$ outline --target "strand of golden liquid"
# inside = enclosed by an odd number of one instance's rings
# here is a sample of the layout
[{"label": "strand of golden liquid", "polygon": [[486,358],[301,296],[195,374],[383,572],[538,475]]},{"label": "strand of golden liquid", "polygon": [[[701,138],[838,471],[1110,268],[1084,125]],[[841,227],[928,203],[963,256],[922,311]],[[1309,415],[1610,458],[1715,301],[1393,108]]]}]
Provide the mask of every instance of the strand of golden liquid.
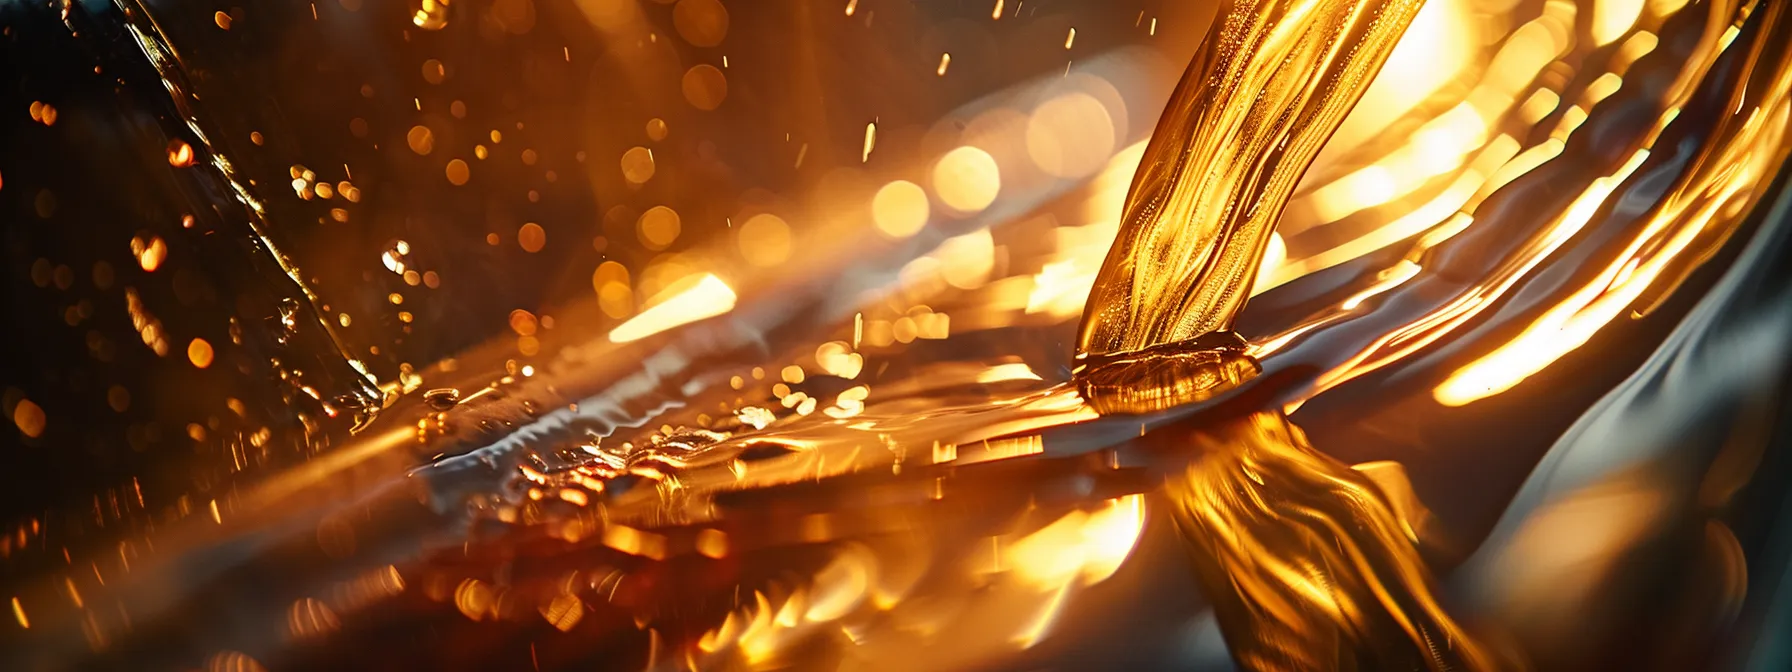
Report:
[{"label": "strand of golden liquid", "polygon": [[1242,668],[1253,670],[1480,670],[1496,668],[1496,659],[1444,613],[1432,595],[1429,572],[1416,553],[1407,528],[1368,477],[1311,448],[1302,433],[1277,412],[1263,412],[1196,435],[1193,441],[1205,454],[1169,484],[1172,513],[1183,532],[1199,577],[1232,653]]},{"label": "strand of golden liquid", "polygon": [[1121,230],[1097,278],[1079,330],[1079,357],[1103,356],[1177,343],[1229,328],[1246,299],[1276,222],[1298,181],[1383,64],[1422,3],[1417,0],[1242,0],[1225,4],[1171,98],[1145,152],[1124,207]]},{"label": "strand of golden liquid", "polygon": [[[1079,387],[1101,412],[1146,412],[1190,401],[1249,376],[1255,365],[1227,353],[1240,343],[1223,333],[1243,306],[1277,221],[1298,180],[1379,70],[1421,5],[1415,1],[1290,0],[1226,3],[1160,120],[1125,203],[1122,228],[1091,293],[1079,335]],[[1174,515],[1235,659],[1246,669],[1491,669],[1494,661],[1437,605],[1429,575],[1404,522],[1368,478],[1314,450],[1279,413],[1261,413],[1193,437],[1201,456],[1169,486]]]}]

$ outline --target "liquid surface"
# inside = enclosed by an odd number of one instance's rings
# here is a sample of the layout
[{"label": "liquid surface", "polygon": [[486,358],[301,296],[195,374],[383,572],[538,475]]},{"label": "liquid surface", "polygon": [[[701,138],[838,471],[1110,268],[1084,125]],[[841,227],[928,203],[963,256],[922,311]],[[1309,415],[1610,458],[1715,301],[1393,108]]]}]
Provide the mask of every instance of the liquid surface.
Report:
[{"label": "liquid surface", "polygon": [[[1369,460],[1398,460],[1412,481],[1375,479],[1374,530],[1397,512],[1432,568],[1447,568],[1481,538],[1558,432],[1641,360],[1736,250],[1785,155],[1785,13],[1749,3],[1649,3],[1616,19],[1595,4],[1430,2],[1290,197],[1236,326],[1256,371],[1214,395],[1136,416],[1101,416],[1070,382],[1077,325],[1145,146],[1139,128],[1082,74],[1109,82],[1132,109],[1157,109],[1164,89],[1126,83],[1148,60],[1087,58],[940,118],[963,133],[891,173],[935,200],[914,237],[869,239],[840,231],[908,230],[898,185],[877,220],[868,189],[862,215],[787,217],[782,248],[771,220],[742,217],[687,253],[677,291],[638,294],[648,261],[619,277],[592,259],[552,330],[538,309],[505,322],[510,331],[433,366],[371,365],[399,397],[358,435],[330,425],[231,443],[215,428],[192,439],[193,471],[139,491],[110,482],[60,517],[21,517],[10,554],[18,655],[32,665],[287,667],[723,667],[916,665],[944,669],[1211,663],[1253,650],[1196,588],[1177,518],[1236,509],[1189,509],[1203,455],[1184,439],[1280,408],[1333,463],[1296,451],[1319,474]],[[393,288],[343,281],[312,288],[340,327],[353,305],[350,345],[372,324],[427,342],[427,292],[398,286],[407,271],[496,284],[383,238],[358,252]],[[1098,103],[1114,132],[1105,152],[1033,154],[1054,115],[1087,109],[1075,93]],[[170,266],[138,278],[141,309],[189,342],[179,303],[150,290],[192,258],[178,228],[161,231]],[[513,26],[442,3],[394,9],[407,31]],[[1428,617],[1407,556],[1349,576],[1408,587],[1392,604]],[[852,161],[901,150],[898,126],[885,116],[874,130],[852,123]],[[203,30],[241,36],[256,20],[219,28],[209,12],[197,22],[158,18],[176,46]],[[267,198],[271,211],[332,219],[312,179],[300,196]],[[482,146],[520,165],[519,130],[476,128]],[[44,438],[66,441],[74,410],[33,392],[47,420]],[[639,25],[588,2],[577,19],[611,32]],[[1420,617],[1394,635],[1406,656],[1439,625]],[[221,398],[174,427],[239,417]],[[707,103],[718,93],[707,70],[678,80]],[[0,194],[36,187],[32,173],[6,168]],[[1051,49],[1091,48],[1100,33],[1087,25]],[[446,190],[448,156],[431,153],[426,177]],[[806,251],[801,263],[754,267],[778,249]],[[228,134],[244,167],[256,156],[244,128]],[[1354,600],[1367,622],[1385,626],[1386,603]],[[241,316],[250,329],[282,314],[273,304]],[[251,349],[211,335],[219,362]],[[945,78],[970,72],[979,59],[958,51]],[[57,139],[77,115],[28,129]],[[380,140],[412,160],[418,151],[397,133]],[[477,188],[498,164],[468,158]],[[169,136],[155,137],[149,158],[166,167]],[[288,172],[283,161],[260,182],[285,188]],[[507,226],[504,248],[521,247],[526,227]],[[754,66],[731,47],[730,79]],[[168,95],[159,77],[125,90]],[[311,344],[300,353],[341,359],[336,347]],[[1349,538],[1385,551],[1391,534]],[[870,19],[867,4],[843,12],[857,25]],[[1160,598],[1162,613],[1137,607],[1144,594]],[[934,182],[941,163],[967,177]],[[306,165],[338,164],[321,149]],[[656,172],[678,165],[656,151]]]}]

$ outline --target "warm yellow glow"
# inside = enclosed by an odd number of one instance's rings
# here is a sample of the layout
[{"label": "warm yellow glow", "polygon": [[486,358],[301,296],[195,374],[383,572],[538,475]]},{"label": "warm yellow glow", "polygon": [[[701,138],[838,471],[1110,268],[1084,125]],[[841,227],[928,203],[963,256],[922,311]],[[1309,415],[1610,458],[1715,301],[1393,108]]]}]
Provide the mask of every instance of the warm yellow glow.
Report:
[{"label": "warm yellow glow", "polygon": [[935,193],[944,204],[956,211],[966,213],[975,213],[987,208],[995,199],[1001,188],[1000,170],[995,160],[988,152],[973,146],[961,146],[945,154],[935,165],[932,172],[932,181]]},{"label": "warm yellow glow", "polygon": [[1596,45],[1603,46],[1611,43],[1624,36],[1636,23],[1641,14],[1645,0],[1596,0],[1593,7],[1591,33]]},{"label": "warm yellow glow", "polygon": [[668,207],[661,205],[649,209],[637,219],[637,235],[643,246],[650,250],[663,250],[676,241],[681,231],[681,219],[677,212]]},{"label": "warm yellow glow", "polygon": [[[682,92],[687,102],[697,109],[707,111],[717,109],[728,96],[728,86],[725,74],[720,69],[708,64],[699,64],[690,68],[683,77],[681,83]],[[597,2],[616,2],[620,0],[597,0]]]},{"label": "warm yellow glow", "polygon": [[1252,297],[1276,285],[1275,270],[1287,260],[1287,248],[1283,237],[1278,233],[1273,233],[1266,248],[1265,253],[1256,276],[1251,292]]},{"label": "warm yellow glow", "polygon": [[1093,512],[1074,511],[1041,529],[1016,541],[1005,549],[1004,564],[1014,570],[1019,577],[1041,587],[1059,587],[1079,575],[1084,585],[1100,582],[1112,575],[1130,554],[1142,532],[1144,519],[1142,495],[1131,495],[1108,501],[1105,506]]},{"label": "warm yellow glow", "polygon": [[600,309],[607,315],[613,318],[623,318],[633,312],[634,304],[633,292],[630,288],[630,274],[626,267],[616,261],[605,261],[595,270],[592,277],[593,287],[599,298]]},{"label": "warm yellow glow", "polygon": [[767,212],[751,217],[739,227],[737,241],[743,258],[754,266],[764,268],[776,266],[788,260],[791,253],[791,235],[788,225],[780,218]]},{"label": "warm yellow glow", "polygon": [[31,625],[18,597],[14,596],[11,600],[12,610],[19,625],[24,628],[29,629]]},{"label": "warm yellow glow", "polygon": [[874,196],[872,206],[873,220],[879,231],[893,238],[906,238],[918,233],[927,223],[930,208],[926,193],[919,185],[903,180],[897,180],[884,185]]},{"label": "warm yellow glow", "polygon": [[986,283],[994,267],[995,253],[993,236],[987,228],[946,240],[932,256],[939,260],[938,268],[940,276],[949,286],[960,289],[974,289]]},{"label": "warm yellow glow", "polygon": [[605,526],[602,536],[602,542],[606,546],[624,553],[641,556],[660,561],[666,557],[666,539],[661,535],[616,524],[610,524]]},{"label": "warm yellow glow", "polygon": [[992,366],[977,374],[976,381],[980,383],[988,383],[1018,380],[1027,380],[1038,381],[1043,379],[1024,363],[1017,362]]},{"label": "warm yellow glow", "polygon": [[195,338],[190,342],[187,352],[190,362],[196,367],[201,369],[208,368],[212,362],[214,355],[212,346],[205,339]]},{"label": "warm yellow glow", "polygon": [[735,306],[736,294],[723,281],[711,274],[704,274],[674,284],[659,297],[655,297],[646,309],[611,332],[609,336],[611,341],[619,343],[637,340],[691,322],[727,313]]},{"label": "warm yellow glow", "polygon": [[414,152],[420,155],[429,155],[433,150],[434,141],[433,134],[428,127],[421,125],[415,125],[407,134],[407,143]]},{"label": "warm yellow glow", "polygon": [[165,259],[167,254],[166,244],[161,237],[157,236],[151,239],[137,251],[138,260],[141,268],[147,272],[153,272],[158,269]]},{"label": "warm yellow glow", "polygon": [[1358,145],[1384,129],[1390,121],[1409,111],[1456,77],[1474,56],[1472,49],[1476,41],[1474,0],[1429,0],[1419,11],[1377,76],[1334,136],[1327,150],[1337,151]]},{"label": "warm yellow glow", "polygon": [[[1688,191],[1686,197],[1672,200],[1652,215],[1621,255],[1614,258],[1594,279],[1552,307],[1515,338],[1455,372],[1433,392],[1436,399],[1446,405],[1460,405],[1503,392],[1589,341],[1597,331],[1626,311],[1710,225],[1753,197],[1756,180],[1776,169],[1771,152],[1756,151],[1753,142],[1735,142],[1709,165],[1726,167],[1705,177],[1698,190]],[[1647,150],[1638,152],[1618,175],[1601,179],[1571,206],[1564,218],[1589,219],[1619,182],[1647,156]],[[1758,114],[1747,121],[1741,132],[1756,137],[1779,138],[1786,132],[1784,115],[1772,120]],[[1784,83],[1774,94],[1785,95]],[[1569,234],[1551,236],[1555,241]],[[1664,119],[1677,112],[1671,109]]]},{"label": "warm yellow glow", "polygon": [[1043,172],[1057,177],[1071,179],[1084,177],[1103,167],[1113,151],[1116,143],[1114,122],[1101,102],[1086,93],[1072,92],[1052,98],[1039,106],[1028,120],[1025,137],[1029,157]]},{"label": "warm yellow glow", "polygon": [[636,146],[624,152],[621,158],[620,165],[623,176],[628,183],[637,185],[647,183],[654,175],[657,168],[651,151],[644,147]]}]

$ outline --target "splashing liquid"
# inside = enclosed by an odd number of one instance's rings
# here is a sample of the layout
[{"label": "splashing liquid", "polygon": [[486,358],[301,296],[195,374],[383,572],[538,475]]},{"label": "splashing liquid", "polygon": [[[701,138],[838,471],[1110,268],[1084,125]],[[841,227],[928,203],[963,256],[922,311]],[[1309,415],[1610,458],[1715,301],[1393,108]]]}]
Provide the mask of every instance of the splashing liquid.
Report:
[{"label": "splashing liquid", "polygon": [[1473,670],[1496,669],[1492,657],[1444,613],[1433,596],[1431,575],[1415,551],[1416,538],[1370,478],[1313,449],[1302,432],[1277,413],[1263,412],[1195,434],[1191,442],[1206,454],[1168,484],[1174,515],[1187,540],[1196,571],[1206,589],[1232,653],[1242,668],[1255,670],[1384,669]]},{"label": "splashing liquid", "polygon": [[[1312,411],[1298,417],[1318,446],[1275,411],[1385,368],[1433,385],[1444,377],[1437,351],[1474,350],[1579,290],[1557,276],[1630,243],[1637,204],[1670,204],[1615,269],[1647,297],[1673,289],[1743,218],[1764,174],[1785,157],[1785,11],[1746,2],[1648,6],[1621,48],[1570,53],[1575,7],[1557,2],[1505,39],[1514,54],[1564,62],[1593,83],[1533,83],[1502,56],[1459,76],[1487,127],[1463,140],[1494,160],[1454,161],[1443,209],[1377,192],[1381,208],[1327,218],[1304,235],[1285,227],[1287,260],[1270,277],[1283,286],[1238,314],[1283,208],[1313,210],[1346,171],[1392,164],[1415,124],[1469,118],[1423,107],[1307,169],[1413,15],[1417,3],[1239,2],[1222,15],[1160,125],[1130,198],[1123,229],[1088,303],[1076,382],[1060,385],[1064,348],[1026,364],[974,355],[977,332],[954,324],[949,360],[862,378],[834,407],[811,413],[726,384],[727,376],[813,347],[887,280],[860,271],[869,254],[788,268],[790,291],[745,291],[734,312],[624,344],[589,342],[487,385],[503,356],[477,352],[424,372],[430,383],[384,410],[374,428],[216,510],[157,529],[154,546],[169,560],[82,584],[89,605],[115,594],[138,623],[227,614],[231,627],[175,638],[164,628],[138,630],[129,659],[170,639],[190,648],[244,646],[242,632],[342,630],[331,639],[290,649],[341,668],[379,652],[408,664],[512,666],[569,661],[698,660],[705,667],[824,664],[833,654],[862,665],[988,670],[1047,637],[1054,619],[1085,607],[1065,597],[1115,573],[1163,491],[1235,658],[1251,668],[1486,668],[1494,661],[1439,610],[1413,546],[1412,494],[1345,467]],[[89,628],[125,638],[130,626],[85,617],[57,574],[22,595],[33,633],[79,643]],[[510,635],[512,624],[542,619],[568,635],[473,653],[441,645]],[[1007,188],[977,226],[1001,224],[1037,206]],[[939,242],[931,226],[878,263],[889,273]],[[1533,89],[1568,100],[1556,117],[1518,112]],[[1599,89],[1590,53],[1614,56],[1607,72],[1631,78],[1619,93]],[[671,428],[716,407],[724,414],[704,431]],[[1018,311],[982,313],[987,324],[1027,327]],[[344,529],[380,551],[342,556]],[[1390,395],[1370,393],[1350,408],[1354,422]],[[280,310],[281,321],[309,328],[308,312]],[[424,486],[431,512],[396,484]],[[1700,156],[1666,162],[1670,147],[1692,148]],[[1653,144],[1663,148],[1649,161],[1623,159]],[[247,601],[273,593],[279,610]],[[57,658],[84,660],[78,645]]]}]

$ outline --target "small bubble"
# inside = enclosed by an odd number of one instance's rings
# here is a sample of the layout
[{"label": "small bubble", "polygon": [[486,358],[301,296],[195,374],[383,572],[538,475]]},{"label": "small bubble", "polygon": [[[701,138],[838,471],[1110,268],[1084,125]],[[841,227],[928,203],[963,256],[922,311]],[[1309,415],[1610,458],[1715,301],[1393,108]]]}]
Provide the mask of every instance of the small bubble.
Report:
[{"label": "small bubble", "polygon": [[677,212],[670,208],[662,205],[651,208],[640,216],[637,222],[637,235],[644,246],[651,250],[662,250],[674,243],[681,232],[681,219]]},{"label": "small bubble", "polygon": [[407,134],[407,143],[414,152],[420,155],[429,155],[433,149],[434,140],[432,131],[428,127],[421,125],[416,125]]},{"label": "small bubble", "polygon": [[544,228],[540,224],[529,222],[518,229],[518,244],[525,251],[531,253],[538,252],[545,247],[547,236]]},{"label": "small bubble", "polygon": [[423,62],[422,67],[422,75],[425,81],[431,84],[439,84],[444,81],[446,73],[444,64],[440,60],[431,58]]},{"label": "small bubble", "polygon": [[446,411],[457,405],[461,397],[461,392],[455,388],[438,388],[427,391],[423,398],[426,404],[438,411]]},{"label": "small bubble", "polygon": [[724,39],[729,29],[729,15],[722,3],[717,0],[679,0],[673,11],[674,26],[679,35],[694,46],[701,47],[713,47],[719,45]]},{"label": "small bubble", "polygon": [[646,148],[637,146],[625,151],[621,159],[621,169],[624,177],[631,184],[644,184],[654,176],[656,168],[652,152]]},{"label": "small bubble", "polygon": [[726,77],[719,69],[707,64],[699,64],[686,71],[681,82],[681,90],[688,103],[701,110],[709,111],[718,108],[727,97],[728,89]]},{"label": "small bubble", "polygon": [[457,158],[449,161],[446,167],[445,172],[447,179],[453,184],[457,186],[463,185],[470,179],[470,170],[468,164],[462,159]]}]

